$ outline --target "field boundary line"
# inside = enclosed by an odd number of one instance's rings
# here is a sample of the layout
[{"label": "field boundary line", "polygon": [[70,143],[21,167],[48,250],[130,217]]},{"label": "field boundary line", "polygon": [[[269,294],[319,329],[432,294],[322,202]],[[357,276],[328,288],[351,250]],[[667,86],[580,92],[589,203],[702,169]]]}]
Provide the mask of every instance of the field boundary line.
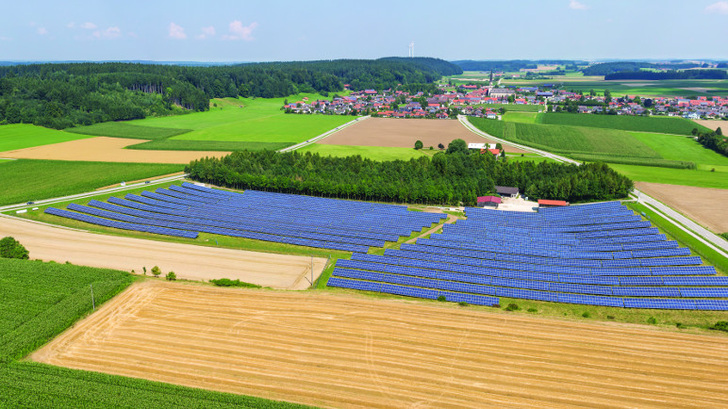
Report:
[{"label": "field boundary line", "polygon": [[139,187],[156,185],[186,178],[188,174],[181,174],[148,181],[144,181],[124,186],[114,187],[88,192],[60,197],[34,201],[34,204],[23,203],[8,205],[0,207],[0,212],[18,210],[41,206],[90,197],[129,190],[138,188]]},{"label": "field boundary line", "polygon": [[307,140],[303,142],[276,151],[282,153],[296,150],[309,145],[315,143],[328,137],[338,132],[343,129],[359,122],[360,121],[370,118],[368,114],[367,116],[358,117],[353,120],[348,122],[333,129],[327,131],[313,138]]}]

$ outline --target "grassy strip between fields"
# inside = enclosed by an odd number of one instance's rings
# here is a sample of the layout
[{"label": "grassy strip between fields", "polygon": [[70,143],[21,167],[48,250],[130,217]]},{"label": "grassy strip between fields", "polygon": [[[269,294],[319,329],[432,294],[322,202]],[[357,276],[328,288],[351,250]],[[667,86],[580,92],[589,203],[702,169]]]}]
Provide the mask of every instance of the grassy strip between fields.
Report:
[{"label": "grassy strip between fields", "polygon": [[682,246],[689,247],[693,252],[702,257],[706,264],[713,264],[720,274],[728,275],[728,259],[687,233],[671,222],[662,217],[646,206],[642,204],[630,202],[626,203],[629,208],[638,212],[643,212],[648,216],[650,221],[663,233],[671,239],[678,241]]},{"label": "grassy strip between fields", "polygon": [[303,408],[307,406],[240,395],[228,394],[126,377],[63,368],[32,362],[16,361],[51,339],[92,311],[91,285],[96,308],[132,283],[135,279],[127,272],[72,265],[23,260],[0,259],[0,287],[4,291],[0,301],[0,407],[65,408],[152,407],[259,408]]},{"label": "grassy strip between fields", "polygon": [[135,125],[124,122],[106,122],[92,125],[65,129],[65,131],[70,133],[97,136],[104,136],[122,138],[156,140],[165,139],[174,136],[183,134],[191,131],[191,129],[167,128]]},{"label": "grassy strip between fields", "polygon": [[173,139],[158,139],[129,146],[125,149],[146,150],[163,150],[186,151],[221,151],[258,150],[279,150],[295,144],[295,142],[255,142],[243,141],[239,142],[233,141],[196,141]]}]

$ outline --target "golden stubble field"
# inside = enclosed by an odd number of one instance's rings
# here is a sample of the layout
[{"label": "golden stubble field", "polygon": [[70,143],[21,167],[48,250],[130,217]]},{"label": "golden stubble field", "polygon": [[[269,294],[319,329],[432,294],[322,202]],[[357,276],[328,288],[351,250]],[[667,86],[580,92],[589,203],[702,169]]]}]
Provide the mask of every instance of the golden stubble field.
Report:
[{"label": "golden stubble field", "polygon": [[640,182],[634,182],[637,188],[716,233],[728,232],[728,197],[728,189],[706,188],[687,186]]},{"label": "golden stubble field", "polygon": [[327,407],[350,408],[433,407],[473,408],[480,407],[630,407],[699,408],[728,406],[728,337],[667,332],[634,325],[577,322],[518,316],[426,302],[372,298],[336,293],[224,289],[147,280],[132,287],[31,356],[33,360],[51,364]]}]

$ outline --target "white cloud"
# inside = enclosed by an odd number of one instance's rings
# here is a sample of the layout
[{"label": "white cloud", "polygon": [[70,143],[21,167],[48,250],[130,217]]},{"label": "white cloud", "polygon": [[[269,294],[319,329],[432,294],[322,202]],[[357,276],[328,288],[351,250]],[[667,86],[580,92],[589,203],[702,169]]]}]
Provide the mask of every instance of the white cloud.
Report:
[{"label": "white cloud", "polygon": [[576,0],[570,0],[569,7],[570,9],[577,10],[586,10],[588,7],[585,5]]},{"label": "white cloud", "polygon": [[119,27],[113,26],[109,27],[105,30],[98,30],[93,32],[93,36],[99,39],[103,38],[106,39],[112,39],[117,38],[121,36],[121,31]]},{"label": "white cloud", "polygon": [[36,30],[39,35],[44,35],[48,34],[48,30],[46,28],[42,27],[38,27],[37,30]]},{"label": "white cloud", "polygon": [[206,38],[215,36],[216,32],[214,26],[208,26],[210,27],[205,27],[201,28],[202,34],[197,35],[196,38],[200,39],[204,39]]},{"label": "white cloud", "polygon": [[184,28],[172,22],[171,22],[169,26],[169,37],[175,39],[186,39],[187,37],[186,33],[184,32]]},{"label": "white cloud", "polygon": [[70,29],[74,29],[75,27],[75,22],[71,22],[67,24],[66,27]]},{"label": "white cloud", "polygon": [[705,8],[705,12],[711,13],[728,14],[728,1],[720,1],[710,5]]},{"label": "white cloud", "polygon": [[251,41],[253,40],[252,33],[255,28],[257,28],[258,24],[257,22],[253,22],[247,26],[243,26],[242,22],[235,20],[229,24],[229,28],[230,34],[223,35],[222,38],[225,40],[240,40]]},{"label": "white cloud", "polygon": [[84,29],[92,30],[97,28],[97,25],[93,23],[89,22],[86,22],[80,25],[80,27]]}]

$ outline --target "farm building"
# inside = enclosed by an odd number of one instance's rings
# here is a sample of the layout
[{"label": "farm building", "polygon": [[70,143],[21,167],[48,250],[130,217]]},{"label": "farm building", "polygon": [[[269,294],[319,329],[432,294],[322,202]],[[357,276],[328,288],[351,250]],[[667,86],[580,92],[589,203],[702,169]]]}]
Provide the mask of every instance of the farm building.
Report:
[{"label": "farm building", "polygon": [[518,187],[496,186],[495,187],[496,191],[500,196],[513,197],[517,197],[519,193],[519,189]]},{"label": "farm building", "polygon": [[497,208],[500,203],[501,203],[501,198],[496,196],[480,196],[482,197],[477,197],[477,206],[480,207],[492,207]]},{"label": "farm building", "polygon": [[553,200],[539,199],[538,202],[539,207],[562,207],[567,206],[570,204],[568,202],[561,200]]}]

